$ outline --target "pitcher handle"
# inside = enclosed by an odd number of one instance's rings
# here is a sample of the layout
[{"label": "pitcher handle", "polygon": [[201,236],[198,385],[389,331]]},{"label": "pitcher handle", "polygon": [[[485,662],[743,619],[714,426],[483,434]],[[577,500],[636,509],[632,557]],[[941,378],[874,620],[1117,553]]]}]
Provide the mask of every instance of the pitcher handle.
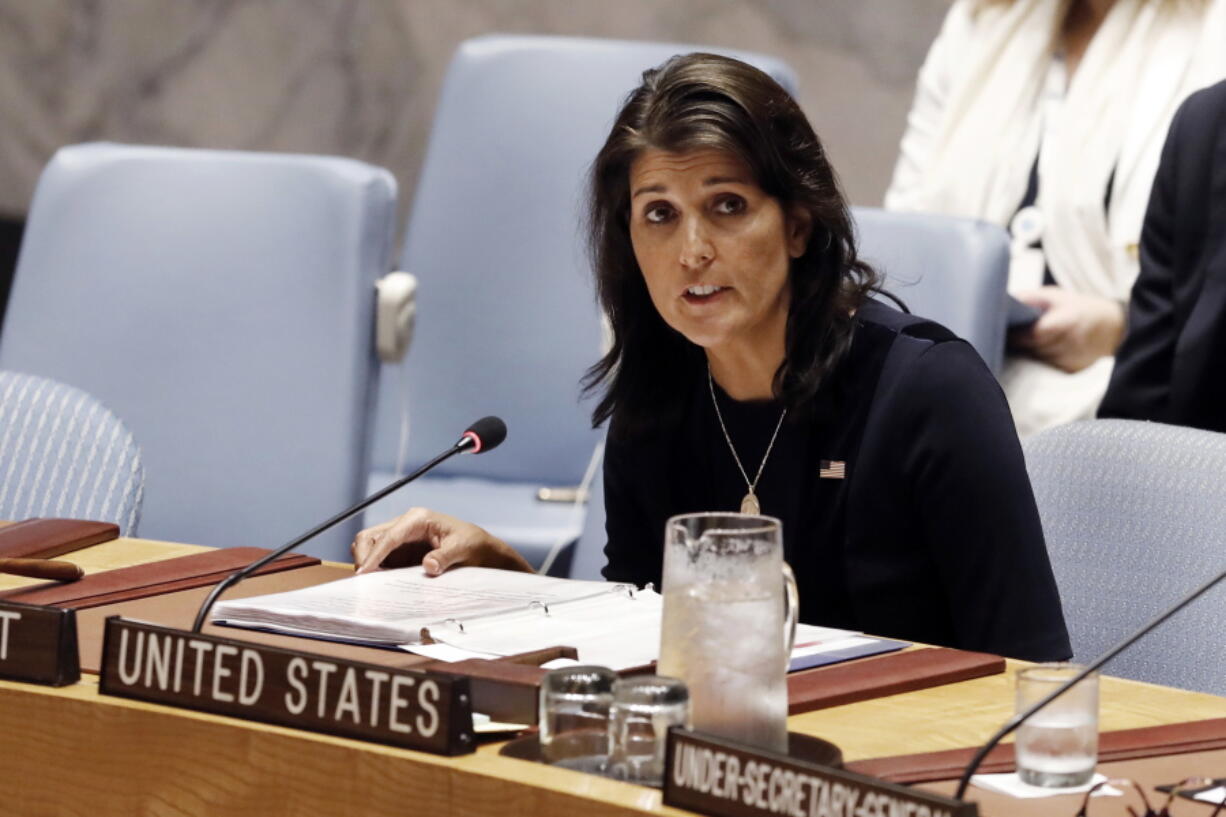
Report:
[{"label": "pitcher handle", "polygon": [[785,637],[785,674],[790,663],[790,657],[795,642],[798,620],[798,610],[799,604],[797,583],[793,572],[788,562],[782,562],[782,568],[784,581],[786,602]]}]

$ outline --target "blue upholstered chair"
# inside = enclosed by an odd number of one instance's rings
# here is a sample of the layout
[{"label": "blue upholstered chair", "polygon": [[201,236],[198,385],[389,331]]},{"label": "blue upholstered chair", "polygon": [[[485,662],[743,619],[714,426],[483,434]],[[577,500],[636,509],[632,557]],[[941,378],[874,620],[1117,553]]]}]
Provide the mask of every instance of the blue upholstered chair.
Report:
[{"label": "blue upholstered chair", "polygon": [[873,208],[853,207],[861,255],[886,276],[886,289],[901,299],[913,314],[937,321],[968,341],[978,351],[993,372],[999,372],[1003,360],[1006,323],[1006,289],[1009,259],[1008,236],[1001,227],[984,222],[941,215],[892,212]]},{"label": "blue upholstered chair", "polygon": [[[470,420],[490,412],[505,418],[510,432],[504,445],[487,456],[454,458],[434,473],[370,508],[366,523],[383,522],[416,504],[431,507],[477,522],[514,545],[537,565],[551,549],[578,536],[583,509],[536,501],[537,487],[579,485],[601,434],[590,429],[590,404],[579,399],[579,378],[601,355],[601,328],[581,231],[587,169],[604,141],[619,106],[645,70],[675,54],[698,50],[697,46],[551,37],[487,36],[462,43],[448,68],[408,226],[401,266],[419,278],[415,335],[403,371],[384,367],[371,489],[395,478],[401,416],[398,394],[406,387],[411,433],[405,467],[415,467],[455,440]],[[779,61],[739,53],[793,87],[793,73]]]},{"label": "blue upholstered chair", "polygon": [[121,421],[101,403],[83,391],[50,379],[0,370],[0,519],[17,520],[33,517],[65,517],[117,523],[123,536],[135,536],[140,517],[144,478],[139,447]]},{"label": "blue upholstered chair", "polygon": [[[1188,428],[1126,420],[1097,420],[1064,425],[1024,440],[1024,450],[1077,661],[1090,662],[1221,571],[1226,557],[1226,435]],[[1226,691],[1226,646],[1222,623],[1226,618],[1226,586],[1218,586],[1106,665],[1105,673],[1223,695]]]},{"label": "blue upholstered chair", "polygon": [[[385,170],[342,158],[89,144],[62,148],[44,170],[34,198],[0,341],[0,366],[70,382],[99,398],[124,418],[141,444],[147,480],[141,533],[147,537],[223,546],[276,546],[363,495],[369,466],[368,443],[377,367],[373,347],[374,281],[389,268],[396,204],[396,183]],[[342,559],[359,524],[356,520],[306,546],[305,551]]]}]

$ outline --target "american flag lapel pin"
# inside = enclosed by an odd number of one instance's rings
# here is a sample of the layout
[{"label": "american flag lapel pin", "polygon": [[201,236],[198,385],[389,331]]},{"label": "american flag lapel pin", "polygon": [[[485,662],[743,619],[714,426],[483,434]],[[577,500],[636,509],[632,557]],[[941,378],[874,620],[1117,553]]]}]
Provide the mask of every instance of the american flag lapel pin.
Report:
[{"label": "american flag lapel pin", "polygon": [[841,480],[845,478],[845,471],[846,463],[843,461],[820,460],[819,478],[824,479],[837,479]]}]

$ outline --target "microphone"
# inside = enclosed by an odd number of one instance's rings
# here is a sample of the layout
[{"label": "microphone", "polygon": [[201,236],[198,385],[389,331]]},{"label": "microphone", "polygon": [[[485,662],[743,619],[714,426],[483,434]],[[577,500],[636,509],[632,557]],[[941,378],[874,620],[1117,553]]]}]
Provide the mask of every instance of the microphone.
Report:
[{"label": "microphone", "polygon": [[507,432],[506,423],[496,416],[488,416],[480,419],[469,426],[456,444],[457,449],[465,450],[472,449],[472,453],[482,453],[491,450],[499,445],[505,440]]},{"label": "microphone", "polygon": [[1133,634],[1129,636],[1065,683],[1021,713],[1014,716],[977,752],[963,773],[955,794],[956,799],[961,800],[973,775],[989,752],[1005,737],[1014,731],[1038,711],[1057,698],[1178,612],[1226,578],[1226,570],[1201,586]]},{"label": "microphone", "polygon": [[457,442],[413,472],[391,484],[225,578],[215,587],[201,605],[190,632],[199,633],[214,603],[222,593],[270,562],[343,521],[419,477],[456,454],[470,451],[475,454],[487,452],[495,448],[505,440],[507,430],[505,422],[496,416],[486,416],[471,424],[463,433]]}]

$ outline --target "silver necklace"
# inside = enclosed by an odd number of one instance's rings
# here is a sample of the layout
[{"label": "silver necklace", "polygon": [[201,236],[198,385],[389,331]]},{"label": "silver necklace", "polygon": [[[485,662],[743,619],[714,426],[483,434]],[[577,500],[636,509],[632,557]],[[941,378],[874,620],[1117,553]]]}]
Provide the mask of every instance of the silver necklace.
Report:
[{"label": "silver necklace", "polygon": [[712,374],[708,362],[708,384],[711,397],[719,424],[734,460],[746,483],[748,491],[741,503],[740,512],[746,514],[760,514],[760,505],[755,492],[767,461],[772,451],[783,421],[787,413],[786,406],[783,410],[755,476],[751,482],[726,428],[715,394]]}]

